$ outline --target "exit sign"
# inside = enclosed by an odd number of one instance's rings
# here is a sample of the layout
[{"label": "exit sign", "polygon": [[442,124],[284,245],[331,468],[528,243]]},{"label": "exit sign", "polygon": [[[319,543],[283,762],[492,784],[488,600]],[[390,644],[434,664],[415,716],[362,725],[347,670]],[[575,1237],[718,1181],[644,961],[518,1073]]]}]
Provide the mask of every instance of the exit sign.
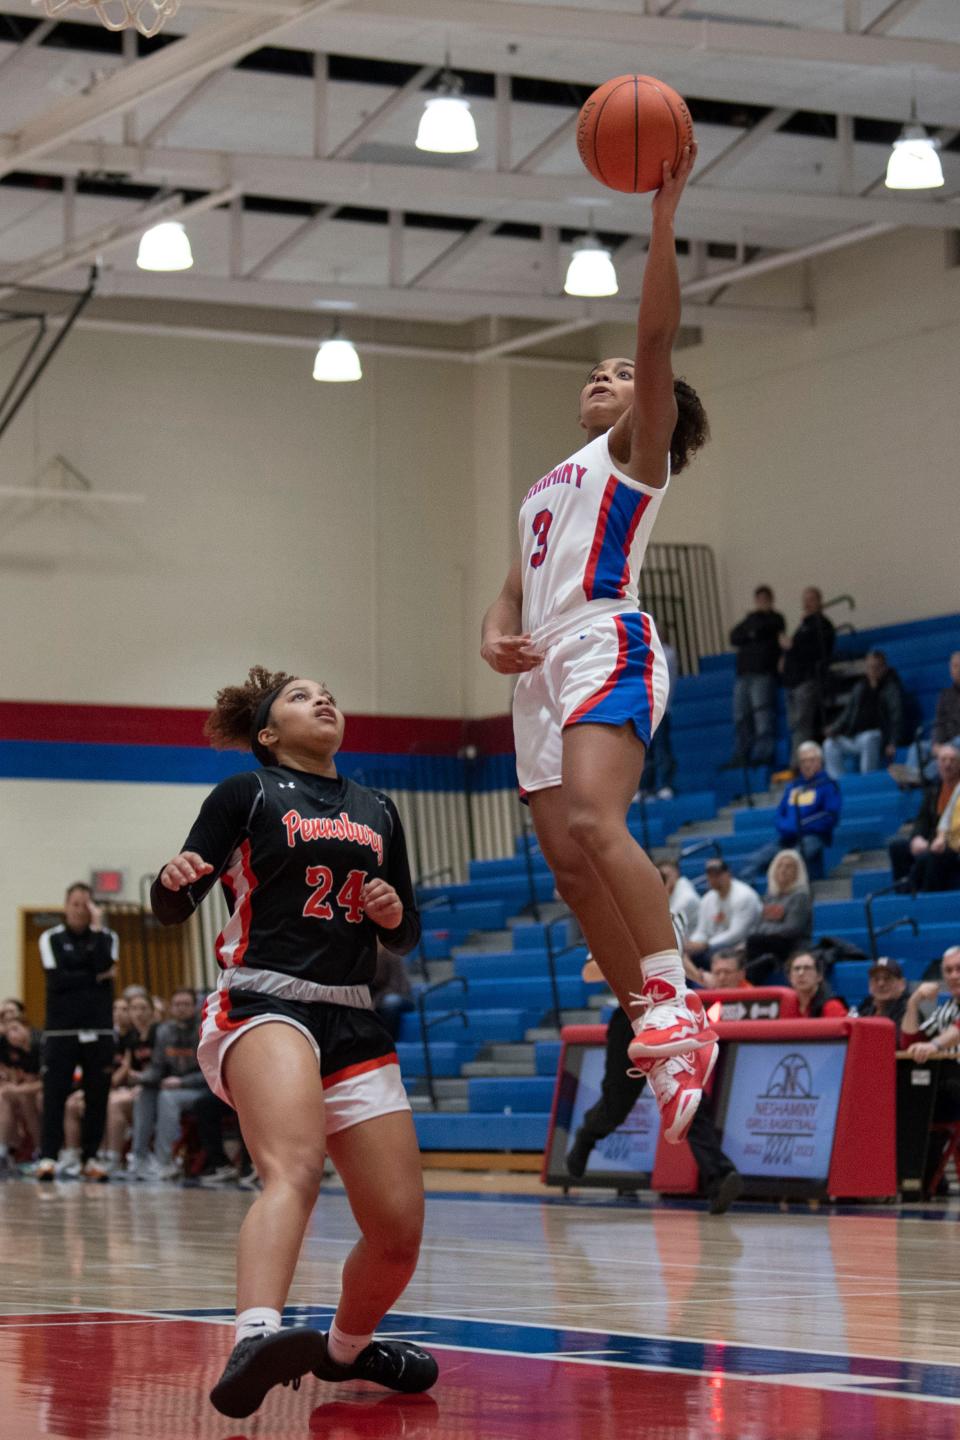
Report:
[{"label": "exit sign", "polygon": [[99,869],[93,871],[91,875],[91,888],[96,898],[115,898],[122,895],[125,882],[125,872],[117,869]]}]

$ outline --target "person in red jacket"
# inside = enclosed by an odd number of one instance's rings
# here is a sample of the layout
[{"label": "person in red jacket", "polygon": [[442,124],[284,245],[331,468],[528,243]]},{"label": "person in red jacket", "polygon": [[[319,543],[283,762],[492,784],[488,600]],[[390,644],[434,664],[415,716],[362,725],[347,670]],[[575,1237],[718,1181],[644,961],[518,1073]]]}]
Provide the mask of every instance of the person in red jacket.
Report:
[{"label": "person in red jacket", "polygon": [[843,1000],[831,995],[824,979],[822,967],[818,957],[808,951],[798,951],[790,959],[787,971],[788,982],[798,997],[799,1017],[804,1019],[841,1017],[847,1013],[847,1006]]}]

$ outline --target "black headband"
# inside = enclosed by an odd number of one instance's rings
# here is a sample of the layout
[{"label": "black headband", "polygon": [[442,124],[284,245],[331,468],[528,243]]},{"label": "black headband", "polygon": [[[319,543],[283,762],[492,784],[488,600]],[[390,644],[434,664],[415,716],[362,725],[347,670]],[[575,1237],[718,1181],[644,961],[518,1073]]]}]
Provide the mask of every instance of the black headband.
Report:
[{"label": "black headband", "polygon": [[262,766],[271,766],[274,762],[271,752],[258,741],[259,732],[265,727],[269,718],[270,711],[274,702],[289,681],[287,679],[266,694],[257,707],[251,727],[250,743],[251,749],[255,757]]}]

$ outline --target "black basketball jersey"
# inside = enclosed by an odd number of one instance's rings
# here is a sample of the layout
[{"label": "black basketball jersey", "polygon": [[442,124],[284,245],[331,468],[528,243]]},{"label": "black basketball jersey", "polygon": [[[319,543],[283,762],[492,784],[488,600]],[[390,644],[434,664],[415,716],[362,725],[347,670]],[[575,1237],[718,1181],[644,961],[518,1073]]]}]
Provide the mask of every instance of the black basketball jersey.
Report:
[{"label": "black basketball jersey", "polygon": [[[374,975],[378,939],[390,950],[404,955],[418,942],[420,933],[402,827],[396,807],[389,798],[340,776],[325,777],[277,765],[228,777],[207,797],[182,849],[198,853],[215,872],[182,891],[172,893],[155,880],[150,894],[154,913],[164,925],[185,920],[219,878],[231,915],[215,945],[220,966],[266,969],[327,985],[367,984]],[[380,877],[395,888],[403,905],[403,921],[394,931],[383,930],[366,918],[360,896],[363,885]]]}]

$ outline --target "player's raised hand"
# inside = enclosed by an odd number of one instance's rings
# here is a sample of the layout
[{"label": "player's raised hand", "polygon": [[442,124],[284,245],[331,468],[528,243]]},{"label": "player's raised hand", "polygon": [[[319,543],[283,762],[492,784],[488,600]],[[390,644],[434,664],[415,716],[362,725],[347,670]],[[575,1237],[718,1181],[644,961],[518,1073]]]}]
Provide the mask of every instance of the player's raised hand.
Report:
[{"label": "player's raised hand", "polygon": [[655,194],[652,207],[654,218],[661,219],[672,219],[678,205],[684,188],[695,165],[698,149],[697,142],[693,141],[690,145],[684,147],[675,169],[671,170],[670,161],[664,161],[662,184]]},{"label": "player's raised hand", "polygon": [[170,891],[178,891],[213,871],[213,866],[204,861],[200,855],[195,852],[181,852],[164,866],[160,874],[160,883]]},{"label": "player's raised hand", "polygon": [[507,674],[520,673],[534,669],[542,663],[542,655],[534,648],[529,634],[521,635],[504,635],[486,642],[481,649],[481,655],[488,665],[498,673]]},{"label": "player's raised hand", "polygon": [[366,883],[361,890],[361,901],[368,918],[383,929],[396,929],[403,921],[403,904],[395,889],[384,880],[377,878]]}]

